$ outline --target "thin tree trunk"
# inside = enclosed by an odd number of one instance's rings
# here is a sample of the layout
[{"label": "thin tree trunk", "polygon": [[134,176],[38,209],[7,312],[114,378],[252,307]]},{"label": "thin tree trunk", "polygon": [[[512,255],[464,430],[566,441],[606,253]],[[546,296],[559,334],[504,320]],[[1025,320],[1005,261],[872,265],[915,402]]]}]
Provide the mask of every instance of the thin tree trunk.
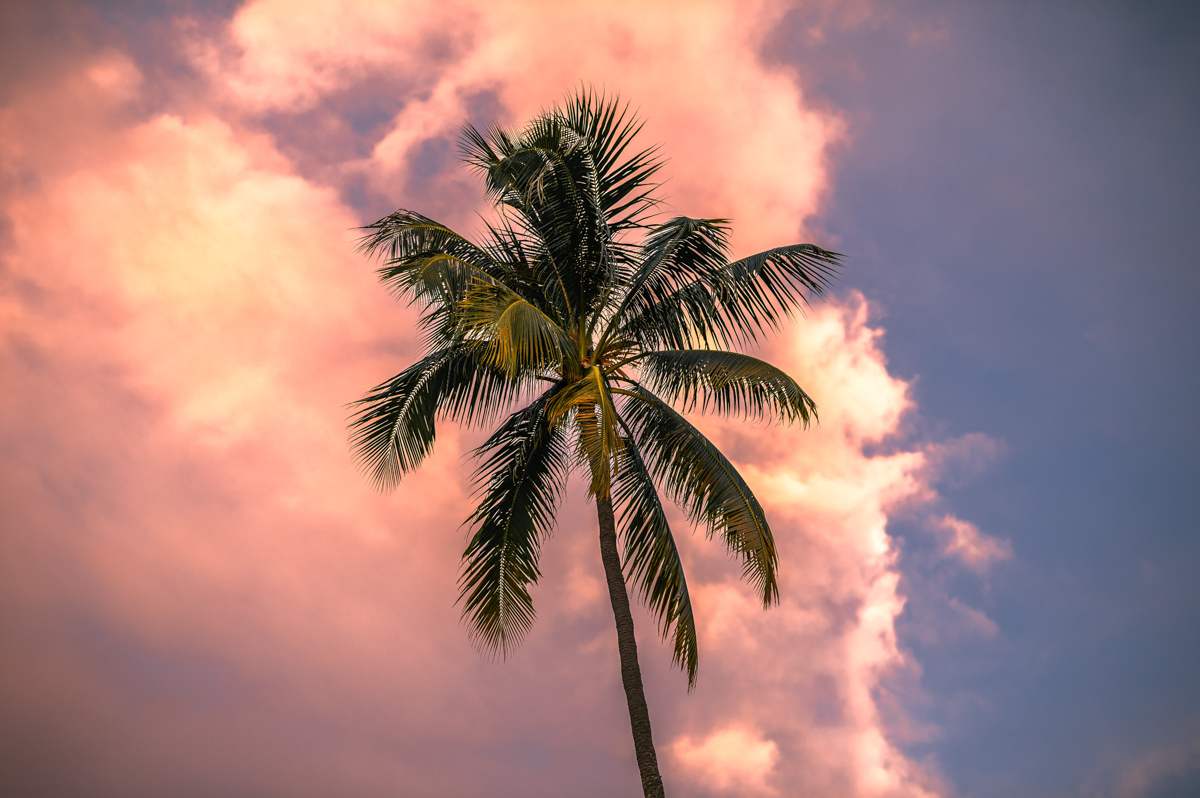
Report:
[{"label": "thin tree trunk", "polygon": [[626,695],[634,742],[645,798],[666,798],[659,770],[652,738],[650,721],[638,662],[632,615],[618,551],[613,508],[611,497],[597,498],[601,554],[616,624],[622,679]]}]

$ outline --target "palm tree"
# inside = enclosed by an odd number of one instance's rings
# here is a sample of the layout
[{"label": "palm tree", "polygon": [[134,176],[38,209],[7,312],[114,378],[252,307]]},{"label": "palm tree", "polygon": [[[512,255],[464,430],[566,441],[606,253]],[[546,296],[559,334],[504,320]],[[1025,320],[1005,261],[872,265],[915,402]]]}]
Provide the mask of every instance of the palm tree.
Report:
[{"label": "palm tree", "polygon": [[642,124],[618,102],[584,89],[537,117],[521,131],[465,126],[460,141],[463,159],[481,174],[496,212],[477,243],[418,213],[400,210],[364,228],[361,250],[382,260],[380,280],[420,308],[426,356],[361,399],[351,425],[353,447],[375,484],[391,490],[430,453],[439,417],[467,425],[502,424],[474,453],[479,463],[474,477],[479,503],[469,519],[474,532],[462,557],[459,598],[472,641],[485,650],[505,657],[530,628],[535,615],[528,587],[539,579],[539,548],[554,528],[556,508],[570,471],[582,468],[597,508],[600,550],[616,624],[622,676],[645,796],[663,796],[637,657],[626,583],[629,579],[673,646],[673,659],[695,687],[698,661],[697,635],[684,571],[660,497],[660,490],[741,560],[744,575],[766,608],[778,601],[776,547],[762,508],[737,470],[681,413],[695,409],[806,424],[816,415],[814,402],[788,375],[766,362],[730,349],[753,342],[826,288],[840,256],[808,244],[785,246],[730,262],[726,220],[678,217],[657,223],[654,176],[662,166],[655,147],[626,154]]}]

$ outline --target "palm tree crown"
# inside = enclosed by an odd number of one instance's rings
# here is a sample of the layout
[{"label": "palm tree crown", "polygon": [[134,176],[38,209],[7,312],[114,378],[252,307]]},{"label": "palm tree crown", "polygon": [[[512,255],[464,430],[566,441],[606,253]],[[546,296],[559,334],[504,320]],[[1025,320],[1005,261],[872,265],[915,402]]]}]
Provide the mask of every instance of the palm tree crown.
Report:
[{"label": "palm tree crown", "polygon": [[602,539],[615,507],[621,550],[613,591],[630,580],[673,646],[673,657],[695,687],[698,661],[697,635],[684,572],[660,497],[660,491],[740,559],[744,574],[765,607],[778,600],[776,547],[762,508],[731,462],[681,414],[694,410],[803,423],[815,418],[815,404],[794,380],[776,367],[733,349],[753,342],[826,288],[840,256],[806,243],[781,247],[738,260],[729,260],[726,219],[659,218],[654,179],[662,164],[655,149],[630,148],[642,124],[616,100],[583,90],[516,131],[465,126],[460,140],[463,159],[480,173],[497,212],[477,243],[418,213],[400,210],[366,227],[360,248],[382,260],[379,276],[395,293],[420,306],[426,356],[361,399],[352,422],[352,445],[377,486],[391,489],[430,452],[437,418],[499,427],[476,451],[478,505],[469,518],[474,533],[463,555],[459,600],[472,637],[483,648],[505,656],[529,629],[535,616],[528,587],[539,579],[539,548],[554,526],[556,509],[570,471],[582,469],[600,514]]}]

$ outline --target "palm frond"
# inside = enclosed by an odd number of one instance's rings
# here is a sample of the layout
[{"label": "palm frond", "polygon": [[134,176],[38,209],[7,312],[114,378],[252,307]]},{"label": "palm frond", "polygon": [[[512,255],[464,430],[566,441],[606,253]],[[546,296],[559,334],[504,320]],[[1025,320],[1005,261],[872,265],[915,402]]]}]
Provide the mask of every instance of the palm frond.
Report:
[{"label": "palm frond", "polygon": [[[623,329],[625,336],[640,340],[640,326],[652,325],[661,318],[672,318],[661,307],[662,303],[672,301],[681,288],[693,284],[704,286],[727,266],[728,228],[726,220],[676,217],[656,227],[641,246],[638,259],[623,277],[625,291],[619,306],[610,319],[599,346],[604,347],[616,331]],[[681,298],[697,300],[691,304],[683,303],[683,327],[672,337],[672,345],[682,349],[693,340],[707,340],[711,334],[708,328],[722,320],[714,311],[711,291],[703,290]]]},{"label": "palm frond", "polygon": [[719,275],[712,285],[718,310],[735,330],[739,340],[743,342],[755,341],[760,333],[778,329],[780,321],[809,303],[809,297],[822,297],[840,266],[841,255],[809,244],[798,244],[771,249],[733,262]]},{"label": "palm frond", "polygon": [[657,393],[669,401],[680,405],[685,412],[691,412],[698,406],[704,411],[726,416],[735,414],[754,419],[773,417],[789,423],[800,419],[806,426],[816,414],[815,403],[793,379],[780,369],[766,362],[742,353],[714,350],[694,350],[663,350],[645,353],[638,362],[642,379]]},{"label": "palm frond", "polygon": [[468,522],[476,529],[463,555],[459,600],[473,641],[482,648],[505,657],[531,627],[535,613],[528,587],[540,578],[538,563],[541,543],[553,531],[555,508],[565,484],[569,461],[566,440],[561,429],[549,423],[546,414],[546,396],[513,415],[474,453],[483,460],[474,477],[482,499]]},{"label": "palm frond", "polygon": [[486,424],[519,397],[523,385],[503,372],[480,362],[468,348],[460,346],[435,351],[393,378],[377,386],[353,406],[360,408],[350,421],[352,450],[376,487],[381,490],[393,490],[404,475],[416,469],[431,450],[436,437],[436,416],[448,417],[466,424]]},{"label": "palm frond", "polygon": [[563,329],[540,309],[505,286],[480,281],[475,283],[459,305],[459,320],[464,333],[480,350],[483,361],[515,377],[561,367],[563,361],[573,352],[573,344]]},{"label": "palm frond", "polygon": [[554,293],[545,291],[544,276],[538,271],[538,263],[542,258],[542,248],[536,239],[524,234],[519,221],[515,227],[511,218],[502,215],[496,221],[483,221],[487,234],[487,241],[483,248],[494,261],[501,265],[503,272],[503,284],[544,311],[562,326],[570,314],[559,312],[559,307],[550,299]]},{"label": "palm frond", "polygon": [[630,260],[630,246],[618,240],[623,231],[643,227],[643,218],[655,204],[650,179],[661,167],[655,147],[626,155],[631,140],[641,128],[641,122],[616,100],[587,91],[568,99],[562,108],[543,112],[518,133],[494,126],[482,131],[468,125],[463,130],[459,144],[465,160],[484,175],[487,192],[498,205],[515,210],[530,241],[537,241],[545,255],[535,261],[550,304],[567,309],[557,317],[560,324],[571,329],[582,319],[590,330],[598,319],[615,284],[619,265]]},{"label": "palm frond", "polygon": [[761,506],[744,480],[727,458],[701,433],[669,405],[642,386],[629,391],[621,390],[631,400],[624,403],[622,413],[657,483],[661,485],[694,523],[705,524],[709,536],[719,533],[727,548],[743,560],[743,576],[755,587],[765,607],[779,600],[776,577],[777,555],[773,537]]},{"label": "palm frond", "polygon": [[502,277],[500,265],[486,251],[444,225],[413,211],[399,210],[362,229],[369,232],[360,239],[358,249],[371,257],[379,257],[384,261],[379,270],[380,278],[397,296],[426,301],[449,292],[451,302],[459,300],[472,279],[496,280]]},{"label": "palm frond", "polygon": [[588,464],[591,474],[589,496],[601,497],[610,495],[612,475],[615,471],[623,443],[619,428],[620,422],[609,386],[601,369],[593,365],[579,380],[560,389],[550,402],[548,410],[551,423],[562,426],[566,419],[572,419],[578,430],[579,457]]},{"label": "palm frond", "polygon": [[645,124],[617,97],[610,98],[586,89],[569,96],[564,103],[563,114],[566,124],[581,134],[589,143],[596,170],[601,209],[614,231],[641,226],[646,214],[659,205],[651,194],[658,185],[650,180],[664,165],[657,146],[643,149],[625,157],[626,150]]},{"label": "palm frond", "polygon": [[[614,276],[614,240],[601,203],[598,174],[589,141],[578,131],[565,124],[558,115],[547,115],[531,124],[526,141],[528,149],[518,155],[534,155],[545,162],[529,190],[537,192],[537,202],[520,207],[522,214],[531,221],[545,245],[548,264],[552,264],[554,276],[567,286],[575,320],[592,319],[603,300],[603,286],[610,284]],[[547,174],[553,174],[553,181],[546,180]],[[561,276],[565,269],[569,277]]]},{"label": "palm frond", "polygon": [[484,173],[486,189],[499,206],[511,209],[524,236],[540,254],[532,260],[548,302],[558,308],[560,321],[569,328],[587,313],[583,305],[595,302],[596,286],[602,283],[608,267],[604,249],[610,236],[598,204],[594,166],[583,140],[575,132],[563,125],[558,114],[545,114],[533,121],[515,138],[495,127],[484,134],[470,127],[464,129],[462,148],[472,156],[467,160]]},{"label": "palm frond", "polygon": [[621,335],[637,341],[646,349],[666,347],[680,349],[713,344],[726,348],[755,341],[765,331],[777,329],[782,321],[810,302],[810,297],[822,297],[841,262],[841,255],[807,244],[799,244],[769,250],[728,264],[719,269],[679,286],[626,314],[621,320]]},{"label": "palm frond", "polygon": [[619,528],[624,544],[624,561],[628,579],[633,583],[647,607],[658,622],[663,639],[673,637],[673,662],[688,674],[689,691],[695,687],[698,668],[698,643],[693,612],[682,562],[651,475],[633,439],[626,437],[613,488],[613,499],[618,511]]}]

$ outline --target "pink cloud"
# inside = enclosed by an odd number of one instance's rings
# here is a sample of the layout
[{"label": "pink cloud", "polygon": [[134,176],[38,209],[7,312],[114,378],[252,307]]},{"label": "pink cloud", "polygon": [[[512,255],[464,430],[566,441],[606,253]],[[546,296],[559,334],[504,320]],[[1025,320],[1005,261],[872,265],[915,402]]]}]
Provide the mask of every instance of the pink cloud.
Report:
[{"label": "pink cloud", "polygon": [[981,433],[969,433],[957,438],[926,444],[925,451],[929,461],[932,478],[954,485],[961,485],[976,477],[1006,453],[1005,441],[995,439]]},{"label": "pink cloud", "polygon": [[376,71],[388,70],[428,75],[470,44],[471,34],[478,27],[477,12],[470,3],[448,2],[367,3],[307,2],[301,6],[280,0],[261,0],[245,4],[235,15],[224,38],[215,41],[194,39],[190,41],[192,59],[218,82],[221,96],[253,111],[300,110],[317,105],[325,95],[347,87]]},{"label": "pink cloud", "polygon": [[675,171],[667,191],[682,213],[736,217],[735,239],[741,246],[762,248],[798,234],[804,218],[813,212],[827,184],[827,147],[843,134],[840,118],[807,108],[801,91],[789,74],[767,68],[754,56],[754,47],[784,9],[776,4],[587,2],[569,4],[530,2],[460,5],[425,1],[389,4],[315,3],[298,16],[292,3],[262,0],[240,9],[231,26],[232,49],[239,54],[227,63],[214,56],[216,45],[208,41],[194,45],[203,62],[228,94],[252,110],[316,104],[321,94],[345,87],[368,70],[393,70],[413,77],[423,89],[403,108],[368,160],[346,166],[367,175],[377,190],[397,198],[414,154],[424,141],[454,134],[467,114],[467,99],[479,92],[495,92],[508,114],[507,122],[521,121],[585,81],[621,94],[645,112],[647,141],[670,142],[670,156],[690,168]]},{"label": "pink cloud", "polygon": [[946,555],[960,558],[970,567],[977,570],[983,570],[996,561],[1011,558],[1013,554],[1010,541],[995,538],[982,533],[975,525],[947,514],[937,521],[938,526],[948,534],[944,549]]},{"label": "pink cloud", "polygon": [[781,543],[782,605],[764,613],[735,579],[732,568],[710,546],[688,545],[702,576],[693,592],[706,650],[719,652],[702,675],[702,689],[717,694],[695,717],[701,728],[719,730],[737,724],[760,729],[778,747],[779,759],[760,794],[863,795],[933,795],[942,792],[935,773],[906,758],[890,740],[875,694],[890,675],[907,666],[907,656],[897,642],[895,620],[902,611],[896,545],[887,533],[888,508],[899,503],[928,500],[935,495],[922,476],[928,464],[920,450],[868,455],[865,447],[896,433],[911,405],[906,384],[889,374],[880,348],[881,331],[869,325],[869,304],[859,295],[844,305],[822,305],[770,347],[769,355],[818,398],[821,422],[806,432],[757,427],[705,418],[703,424],[732,454],[766,508]]},{"label": "pink cloud", "polygon": [[764,739],[757,732],[735,727],[713,733],[699,742],[694,742],[690,736],[681,736],[672,745],[672,753],[686,771],[700,777],[699,781],[718,791],[727,791],[736,794],[771,794],[775,792],[767,786],[766,779],[773,769],[778,758],[778,748],[774,742]]},{"label": "pink cloud", "polygon": [[1121,771],[1117,795],[1121,798],[1142,798],[1160,791],[1163,787],[1195,773],[1200,757],[1200,738],[1183,739],[1147,752],[1132,762],[1125,764]]},{"label": "pink cloud", "polygon": [[[240,9],[222,42],[188,39],[213,85],[172,112],[138,117],[130,110],[146,80],[121,52],[86,54],[50,89],[20,93],[0,113],[0,161],[31,177],[5,190],[7,229],[0,309],[6,389],[0,396],[5,529],[0,541],[4,729],[23,757],[16,786],[56,793],[170,794],[185,784],[201,793],[310,794],[559,794],[566,783],[613,795],[636,783],[589,508],[576,489],[544,558],[535,631],[508,664],[481,661],[457,621],[454,580],[470,504],[464,455],[479,435],[445,427],[433,458],[389,497],[373,494],[346,452],[345,405],[416,356],[411,313],[391,302],[353,249],[355,216],[332,187],[307,179],[245,115],[313,107],[371,70],[409,69],[423,81],[368,158],[335,167],[377,176],[380,187],[422,211],[423,197],[404,197],[401,182],[421,141],[453,131],[472,91],[494,91],[510,120],[519,120],[585,79],[624,93],[648,116],[647,141],[665,141],[677,212],[734,216],[739,252],[797,239],[828,187],[828,149],[843,129],[838,117],[811,109],[793,79],[759,63],[753,46],[780,10],[771,5],[504,4],[463,13],[453,4],[258,4]],[[808,432],[702,419],[763,499],[780,543],[783,604],[763,613],[718,548],[679,529],[701,627],[701,685],[691,696],[639,615],[652,712],[667,778],[691,793],[924,796],[945,792],[934,773],[895,746],[875,695],[908,662],[894,625],[904,606],[888,519],[894,505],[935,500],[927,447],[870,454],[871,445],[898,435],[912,404],[907,385],[890,374],[868,300],[853,294],[790,326],[765,354],[795,375],[820,404],[821,422]],[[950,552],[973,565],[998,558],[999,544],[952,517]],[[73,762],[67,770],[37,765],[38,756]],[[471,207],[449,221],[469,224]]]}]

